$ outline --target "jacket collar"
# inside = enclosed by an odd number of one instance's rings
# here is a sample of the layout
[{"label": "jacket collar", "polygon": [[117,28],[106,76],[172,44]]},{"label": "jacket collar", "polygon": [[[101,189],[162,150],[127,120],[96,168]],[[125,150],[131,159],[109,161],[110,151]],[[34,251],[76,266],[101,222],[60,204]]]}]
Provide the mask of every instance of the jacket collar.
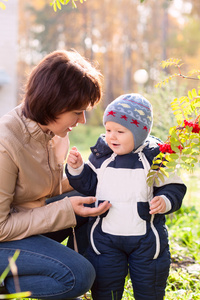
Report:
[{"label": "jacket collar", "polygon": [[16,112],[21,119],[25,126],[25,128],[24,130],[29,133],[29,134],[33,139],[43,141],[48,141],[54,137],[54,134],[51,132],[49,132],[45,133],[41,128],[38,123],[30,119],[25,117],[22,112],[22,104],[21,104],[16,108]]},{"label": "jacket collar", "polygon": [[101,134],[96,143],[93,147],[90,147],[91,151],[95,156],[99,158],[103,157],[103,156],[108,154],[112,154],[113,152],[107,144],[105,140],[105,134]]}]

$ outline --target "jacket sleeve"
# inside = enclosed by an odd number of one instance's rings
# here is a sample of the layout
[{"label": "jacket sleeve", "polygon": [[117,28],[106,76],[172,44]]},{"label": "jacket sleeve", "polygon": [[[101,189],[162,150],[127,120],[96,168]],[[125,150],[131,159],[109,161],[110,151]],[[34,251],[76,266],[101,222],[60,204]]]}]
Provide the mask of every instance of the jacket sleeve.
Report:
[{"label": "jacket sleeve", "polygon": [[0,241],[9,241],[22,239],[32,235],[41,234],[48,232],[56,231],[76,225],[76,218],[71,203],[67,197],[57,202],[44,206],[31,209],[15,207],[13,205],[16,183],[17,185],[18,170],[17,166],[4,148],[0,145],[0,216]]},{"label": "jacket sleeve", "polygon": [[[185,185],[177,174],[171,174],[168,179],[166,176],[165,179],[164,184],[160,179],[160,183],[159,185],[155,185],[153,189],[154,195],[155,196],[165,196],[169,201],[171,205],[171,209],[164,214],[169,214],[176,211],[177,210],[181,207],[183,199],[185,195],[187,190]],[[160,151],[158,146],[157,144],[157,140],[158,139],[154,138],[154,144],[152,148],[150,147],[145,150],[146,152],[145,154],[151,166],[154,157],[158,155]],[[159,139],[158,142],[160,142]]]},{"label": "jacket sleeve", "polygon": [[[177,174],[172,174],[168,177],[170,178],[164,177],[165,181],[163,183],[160,179],[159,181],[159,185],[154,184],[154,196],[165,196],[168,200],[170,202],[171,206],[170,210],[165,213],[165,214],[169,214],[177,210],[181,207],[183,199],[187,190],[185,185]],[[161,141],[154,138],[154,144],[152,148],[150,146],[146,153],[147,156],[150,164],[151,165],[154,158],[156,156],[160,153],[158,142],[162,142]]]},{"label": "jacket sleeve", "polygon": [[181,207],[183,199],[185,195],[186,191],[186,186],[182,183],[171,183],[158,187],[154,187],[154,196],[162,196],[162,195],[166,196],[169,200],[171,204],[171,209],[165,214],[169,214],[176,211],[177,210]]},{"label": "jacket sleeve", "polygon": [[79,175],[75,176],[71,175],[68,170],[67,166],[66,164],[65,171],[67,176],[70,184],[74,189],[83,194],[89,196],[95,196],[96,192],[97,180],[97,176],[95,172],[90,168],[88,164],[84,164],[84,167],[82,171]]}]

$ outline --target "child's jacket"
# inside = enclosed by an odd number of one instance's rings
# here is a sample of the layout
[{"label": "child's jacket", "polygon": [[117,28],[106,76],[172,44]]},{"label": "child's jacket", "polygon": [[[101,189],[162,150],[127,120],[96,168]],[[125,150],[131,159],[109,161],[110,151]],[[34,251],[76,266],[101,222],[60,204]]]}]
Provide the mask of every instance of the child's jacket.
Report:
[{"label": "child's jacket", "polygon": [[136,237],[137,240],[146,235],[148,230],[152,230],[155,236],[156,244],[154,258],[158,257],[160,250],[160,236],[159,232],[166,229],[164,228],[165,220],[164,214],[149,215],[149,203],[154,196],[161,196],[165,199],[167,206],[167,213],[173,212],[179,209],[186,191],[186,187],[178,176],[175,175],[165,179],[165,182],[160,182],[159,187],[154,184],[151,188],[147,184],[147,174],[153,159],[159,152],[159,148],[157,144],[159,140],[151,136],[144,144],[135,151],[125,155],[116,155],[107,145],[102,134],[98,140],[95,146],[91,148],[92,153],[80,174],[72,176],[66,168],[67,175],[70,183],[75,189],[84,194],[96,196],[98,202],[107,200],[111,202],[112,206],[106,215],[102,219],[98,217],[94,222],[91,231],[91,243],[95,252],[100,254],[93,240],[93,232],[97,224],[101,221],[101,227],[103,232],[111,235]]}]

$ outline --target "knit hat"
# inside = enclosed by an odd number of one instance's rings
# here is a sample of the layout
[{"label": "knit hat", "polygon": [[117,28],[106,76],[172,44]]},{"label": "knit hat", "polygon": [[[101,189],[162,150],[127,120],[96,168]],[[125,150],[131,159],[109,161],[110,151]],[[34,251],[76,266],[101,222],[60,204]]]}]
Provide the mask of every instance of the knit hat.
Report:
[{"label": "knit hat", "polygon": [[139,94],[135,93],[121,95],[108,105],[104,113],[103,122],[104,126],[109,121],[118,123],[131,131],[133,135],[134,139],[134,145],[135,149],[142,145],[148,136],[151,130],[153,121],[153,116],[152,107],[149,101],[145,98]]}]

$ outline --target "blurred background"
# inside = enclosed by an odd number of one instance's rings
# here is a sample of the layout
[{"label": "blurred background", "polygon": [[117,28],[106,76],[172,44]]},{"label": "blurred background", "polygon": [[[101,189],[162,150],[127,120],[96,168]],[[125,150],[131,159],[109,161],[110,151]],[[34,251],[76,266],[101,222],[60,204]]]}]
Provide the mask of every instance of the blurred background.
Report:
[{"label": "blurred background", "polygon": [[[6,10],[0,9],[0,117],[22,101],[23,97],[23,90],[27,76],[40,59],[50,52],[59,49],[74,49],[98,66],[104,76],[103,87],[103,98],[100,104],[94,109],[87,113],[87,125],[80,125],[70,133],[70,146],[77,146],[86,161],[90,152],[90,146],[94,145],[99,135],[105,131],[102,125],[103,110],[110,102],[123,93],[138,92],[142,94],[152,103],[154,114],[154,124],[151,134],[156,136],[165,141],[169,133],[169,128],[175,123],[170,104],[173,99],[187,94],[188,90],[199,86],[199,81],[183,79],[177,76],[161,87],[155,88],[156,84],[173,74],[179,71],[174,67],[163,70],[160,65],[161,61],[170,58],[179,58],[184,63],[181,67],[182,74],[187,75],[188,71],[195,69],[200,70],[200,0],[146,0],[141,4],[139,0],[87,0],[82,3],[78,0],[76,9],[72,8],[71,1],[65,6],[55,12],[49,4],[51,0],[0,0],[0,4],[4,2],[6,6]],[[199,213],[200,209],[199,192],[199,183],[200,169],[198,164],[193,173],[182,171],[182,178],[187,187],[187,192],[182,209],[174,216],[167,217],[167,224],[170,230],[170,240],[173,263],[168,282],[166,300],[183,299],[200,299],[200,262],[199,258],[200,248]],[[133,299],[133,295],[129,297],[131,284],[128,282],[125,299]]]},{"label": "blurred background", "polygon": [[[23,89],[27,75],[43,56],[56,49],[74,49],[91,61],[96,62],[104,77],[103,89],[104,95],[101,104],[95,109],[87,114],[87,125],[91,125],[93,133],[95,127],[100,127],[95,134],[94,141],[101,130],[103,108],[122,93],[137,92],[141,93],[147,97],[153,105],[154,113],[154,125],[152,133],[165,141],[168,131],[174,120],[169,103],[176,97],[183,95],[185,90],[196,85],[196,82],[179,78],[171,80],[168,84],[157,89],[154,85],[170,75],[166,72],[179,72],[173,68],[162,70],[160,66],[161,61],[170,58],[180,58],[183,62],[182,70],[183,74],[194,68],[199,69],[200,37],[200,0],[146,0],[141,4],[139,0],[88,0],[82,4],[78,0],[76,9],[72,8],[71,2],[56,13],[50,5],[50,0],[7,0],[5,10],[0,9],[0,116],[21,102],[23,95]],[[91,129],[86,127],[82,129],[88,133]],[[89,145],[94,142],[91,137]],[[73,141],[74,136],[75,130],[71,137]]]}]

